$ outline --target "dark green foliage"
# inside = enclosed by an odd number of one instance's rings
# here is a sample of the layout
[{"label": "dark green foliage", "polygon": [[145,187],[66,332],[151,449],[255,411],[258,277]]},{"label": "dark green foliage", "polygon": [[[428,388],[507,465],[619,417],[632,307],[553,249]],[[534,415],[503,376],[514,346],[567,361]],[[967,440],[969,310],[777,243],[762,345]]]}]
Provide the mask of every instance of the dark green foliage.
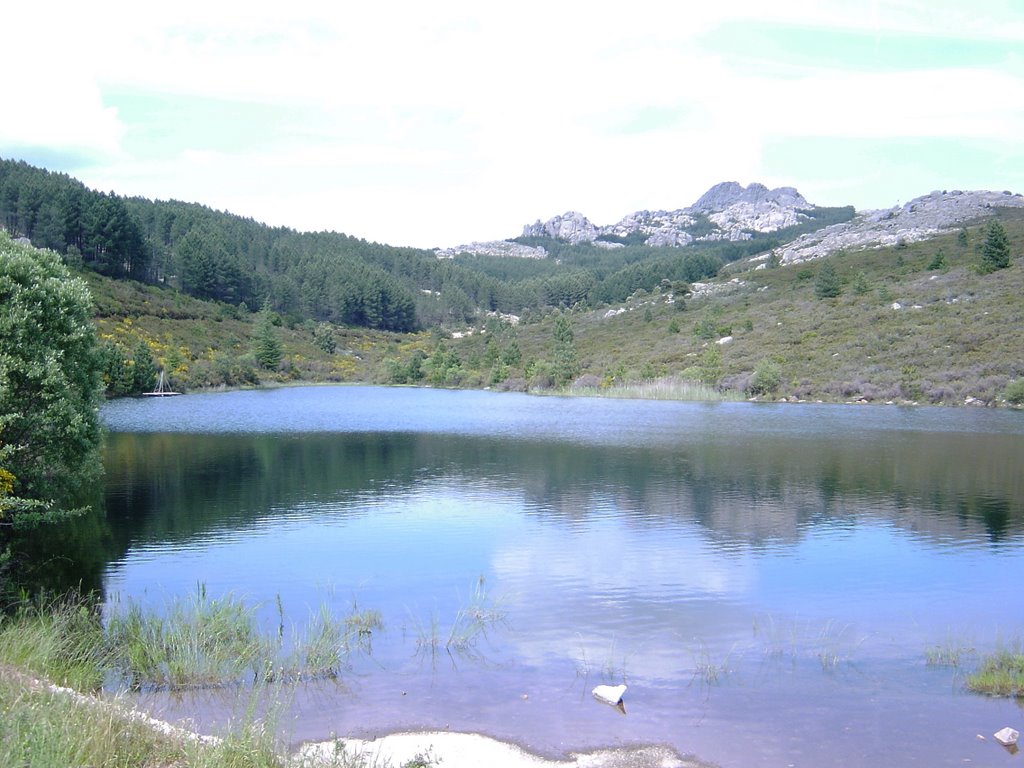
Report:
[{"label": "dark green foliage", "polygon": [[842,283],[831,261],[825,261],[819,269],[815,281],[815,295],[820,299],[838,297],[842,292]]},{"label": "dark green foliage", "polygon": [[669,324],[668,328],[668,332],[674,334],[678,334],[681,329],[678,321],[676,318],[672,318]]},{"label": "dark green foliage", "polygon": [[999,222],[992,220],[986,231],[986,238],[982,246],[980,270],[984,273],[990,273],[1008,267],[1010,263],[1010,249],[1008,237],[1005,230]]},{"label": "dark green foliage", "polygon": [[1006,388],[1004,394],[1005,399],[1010,403],[1014,405],[1024,405],[1024,377],[1011,382]]},{"label": "dark green foliage", "polygon": [[553,334],[556,345],[566,346],[574,344],[574,334],[571,323],[566,315],[558,315],[555,320]]},{"label": "dark green foliage", "polygon": [[574,379],[579,370],[578,356],[571,323],[568,317],[564,315],[558,315],[555,320],[553,332],[554,343],[553,356],[553,372],[556,385],[562,386]]},{"label": "dark green foliage", "polygon": [[701,356],[700,371],[700,381],[709,386],[716,386],[721,378],[723,373],[723,367],[721,351],[717,345],[710,345],[705,350]]},{"label": "dark green foliage", "polygon": [[781,368],[775,361],[768,359],[762,359],[757,365],[747,385],[747,393],[755,396],[773,394],[781,384],[782,378]]},{"label": "dark green foliage", "polygon": [[940,270],[946,268],[946,260],[943,252],[940,248],[935,254],[927,266],[927,270],[932,271]]},{"label": "dark green foliage", "polygon": [[966,228],[962,227],[959,231],[957,237],[957,245],[961,248],[966,248],[968,245],[968,234]]},{"label": "dark green foliage", "polygon": [[328,323],[320,323],[314,327],[313,334],[314,343],[323,351],[328,354],[334,354],[336,347],[336,342],[334,336],[333,329]]},{"label": "dark green foliage", "polygon": [[462,362],[457,352],[443,342],[438,344],[432,355],[423,361],[423,372],[427,381],[436,386],[456,386],[461,382],[463,377]]},{"label": "dark green foliage", "polygon": [[[12,161],[0,160],[0,224],[67,255],[67,260],[116,278],[127,278],[174,287],[194,296],[237,305],[256,306],[268,295],[275,309],[300,321],[305,319],[398,332],[415,330],[423,325],[458,325],[476,321],[481,312],[496,311],[519,314],[532,309],[588,307],[625,300],[639,289],[648,291],[666,282],[712,278],[723,264],[770,249],[802,233],[851,217],[852,209],[816,209],[802,225],[740,242],[695,242],[684,248],[655,248],[644,245],[643,233],[603,238],[625,244],[612,250],[588,243],[573,245],[548,238],[517,238],[519,242],[545,247],[548,259],[519,259],[464,255],[440,261],[431,250],[391,247],[332,232],[306,233],[272,227],[197,204],[118,197],[93,191],[71,178]],[[715,228],[704,216],[690,230],[697,237]]]},{"label": "dark green foliage", "polygon": [[[413,330],[417,325],[412,294],[415,270],[425,274],[436,260],[432,253],[382,246],[335,233],[298,234],[192,204],[123,198],[93,191],[65,175],[49,173],[20,162],[0,160],[0,223],[10,231],[65,254],[86,267],[112,277],[171,284],[196,297],[252,306],[269,293],[277,309],[303,317],[398,331]],[[408,285],[387,274],[408,256]]]},{"label": "dark green foliage", "polygon": [[596,239],[599,241],[615,243],[627,246],[639,246],[644,245],[649,236],[645,233],[638,230],[631,232],[625,236],[610,234],[601,235]]},{"label": "dark green foliage", "polygon": [[428,357],[421,350],[417,350],[407,361],[392,360],[389,364],[388,381],[393,384],[414,384],[423,380],[425,374],[422,369],[423,363]]},{"label": "dark green foliage", "polygon": [[865,274],[862,270],[857,275],[854,280],[852,288],[854,293],[857,295],[865,295],[871,290]]},{"label": "dark green foliage", "polygon": [[[97,416],[101,364],[91,320],[92,300],[84,281],[72,277],[54,254],[14,244],[7,235],[0,233],[0,466],[10,479],[10,495],[56,503],[54,508],[100,472],[99,454],[100,431]],[[0,528],[18,523],[18,518],[5,513],[0,501]],[[26,515],[24,521],[42,519]]]},{"label": "dark green foliage", "polygon": [[156,387],[158,375],[157,367],[148,344],[144,341],[139,341],[133,349],[133,364],[132,368],[133,386],[134,391],[139,393],[151,391]]},{"label": "dark green foliage", "polygon": [[106,341],[99,348],[98,353],[101,364],[100,368],[104,390],[108,396],[116,397],[129,395],[133,393],[134,385],[134,378],[132,366],[120,347],[112,342]]},{"label": "dark green foliage", "polygon": [[281,345],[276,335],[269,303],[265,303],[263,308],[257,316],[254,329],[253,340],[253,353],[256,361],[261,368],[272,370],[276,370],[281,361],[282,353]]},{"label": "dark green foliage", "polygon": [[517,366],[521,363],[522,355],[518,342],[515,338],[512,338],[502,353],[501,360],[504,365],[509,366]]}]

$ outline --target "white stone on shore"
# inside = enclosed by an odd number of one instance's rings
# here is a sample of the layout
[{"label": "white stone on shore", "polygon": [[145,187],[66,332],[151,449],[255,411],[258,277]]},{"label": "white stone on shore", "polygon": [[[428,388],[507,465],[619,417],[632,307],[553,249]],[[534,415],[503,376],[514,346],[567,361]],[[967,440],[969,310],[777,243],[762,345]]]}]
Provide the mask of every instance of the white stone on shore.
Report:
[{"label": "white stone on shore", "polygon": [[615,706],[621,702],[623,696],[627,689],[626,685],[611,686],[607,685],[597,685],[592,692],[593,696],[603,702]]}]

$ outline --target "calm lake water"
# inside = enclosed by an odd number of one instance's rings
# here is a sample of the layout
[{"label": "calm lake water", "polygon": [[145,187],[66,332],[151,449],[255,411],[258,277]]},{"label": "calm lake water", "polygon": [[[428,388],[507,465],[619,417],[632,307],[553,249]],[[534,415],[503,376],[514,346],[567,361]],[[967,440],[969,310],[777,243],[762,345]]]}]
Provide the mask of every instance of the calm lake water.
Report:
[{"label": "calm lake water", "polygon": [[[260,618],[272,633],[279,623],[277,600],[296,627],[323,604],[342,616],[354,605],[380,610],[384,624],[369,653],[355,653],[343,678],[295,690],[286,723],[292,741],[423,728],[484,732],[550,755],[599,746],[660,743],[724,766],[1020,765],[990,735],[1007,724],[1024,731],[1021,705],[964,693],[962,669],[927,665],[925,652],[936,645],[985,651],[1024,637],[1024,413],[1004,411],[889,407],[645,402],[371,387],[314,387],[111,402],[102,411],[108,427],[105,513],[76,524],[84,562],[78,578],[102,588],[109,601],[133,599],[157,606],[204,583],[209,594],[237,594],[261,605]],[[218,693],[150,702],[167,715],[218,719]],[[490,611],[486,631],[446,649],[444,643],[475,599]],[[594,701],[589,689],[602,682],[629,684],[624,713]]]}]

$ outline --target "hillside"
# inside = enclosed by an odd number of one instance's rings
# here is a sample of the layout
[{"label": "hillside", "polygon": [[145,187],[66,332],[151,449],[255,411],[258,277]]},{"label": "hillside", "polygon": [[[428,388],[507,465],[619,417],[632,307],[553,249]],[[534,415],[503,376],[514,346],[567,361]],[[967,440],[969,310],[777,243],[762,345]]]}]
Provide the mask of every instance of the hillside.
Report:
[{"label": "hillside", "polygon": [[[736,261],[720,278],[690,284],[683,300],[680,281],[637,292],[625,303],[529,316],[514,324],[495,316],[452,333],[439,331],[402,334],[329,326],[336,350],[329,354],[316,341],[317,324],[282,320],[276,331],[284,346],[283,363],[276,372],[260,371],[251,360],[254,318],[230,306],[186,297],[169,290],[90,275],[101,337],[130,349],[142,338],[164,364],[172,347],[178,348],[177,381],[188,387],[295,381],[338,381],[543,390],[554,388],[565,349],[555,337],[559,318],[571,328],[572,381],[600,389],[664,377],[695,379],[744,398],[840,401],[998,404],[1008,384],[1024,376],[1024,258],[1024,209],[1004,209],[999,216],[1016,257],[1009,268],[982,275],[976,270],[987,226],[983,221],[925,241],[851,253],[836,253],[814,261],[769,267],[759,258]],[[819,271],[830,263],[839,277],[841,294],[833,299],[816,296]]]},{"label": "hillside", "polygon": [[[764,257],[733,263],[715,280],[695,284],[681,302],[676,286],[664,285],[652,292],[637,292],[629,301],[606,308],[569,312],[576,363],[574,379],[599,387],[661,377],[696,379],[739,395],[773,399],[954,404],[999,402],[1008,383],[1024,376],[1024,262],[1024,209],[994,209],[1009,238],[1013,260],[1009,268],[981,275],[977,268],[988,225],[983,221],[917,242],[850,252],[837,251],[808,263],[776,261],[769,267]],[[514,332],[523,363],[516,386],[542,384],[551,381],[557,353],[554,316],[537,323],[521,324]],[[476,333],[454,342],[452,347],[463,360],[481,359],[493,343]],[[828,264],[837,274],[840,294],[832,299],[815,295],[819,274]]]},{"label": "hillside", "polygon": [[[852,209],[814,209],[793,190],[731,189],[728,184],[717,186],[701,199],[728,209],[748,206],[747,219],[731,217],[728,234],[710,219],[733,214],[708,208],[683,214],[688,230],[648,237],[652,219],[646,212],[633,215],[637,231],[612,228],[592,242],[573,241],[541,234],[486,250],[445,252],[387,246],[336,232],[299,232],[283,227],[274,227],[195,203],[128,198],[89,189],[75,179],[17,161],[0,159],[0,226],[12,235],[63,254],[68,263],[113,278],[169,287],[195,298],[219,301],[249,312],[268,303],[275,311],[294,319],[397,332],[477,321],[488,312],[515,314],[623,300],[638,288],[650,289],[662,279],[694,280],[713,276],[724,263],[786,243],[800,234],[853,216]],[[526,253],[543,256],[511,267],[504,256]],[[771,223],[781,205],[788,213],[778,224],[797,223],[780,228]]]},{"label": "hillside", "polygon": [[[93,288],[110,394],[145,390],[151,370],[162,368],[180,389],[296,381],[347,381],[542,390],[569,386],[607,393],[630,383],[662,379],[700,382],[711,396],[873,402],[1000,403],[1009,385],[1024,376],[1022,328],[1024,197],[1006,192],[934,192],[887,211],[815,207],[794,189],[719,183],[686,209],[628,214],[616,224],[598,227],[576,213],[525,227],[523,235],[496,248],[439,252],[394,248],[335,233],[303,233],[267,226],[195,204],[122,198],[88,190],[71,178],[10,161],[0,161],[0,215],[5,229],[35,244],[51,243]],[[1011,260],[1006,269],[978,270],[989,221],[995,217],[1006,230]],[[268,368],[257,363],[255,339],[262,322],[281,349],[280,360]],[[142,244],[148,255],[124,253]]]}]

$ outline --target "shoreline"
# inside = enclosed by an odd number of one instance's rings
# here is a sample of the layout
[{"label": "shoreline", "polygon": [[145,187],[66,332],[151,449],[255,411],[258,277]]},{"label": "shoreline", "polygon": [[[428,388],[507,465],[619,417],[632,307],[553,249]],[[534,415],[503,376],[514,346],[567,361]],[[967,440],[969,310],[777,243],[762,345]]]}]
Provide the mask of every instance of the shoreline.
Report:
[{"label": "shoreline", "polygon": [[[420,389],[444,391],[491,392],[498,394],[513,393],[542,397],[567,397],[603,400],[625,400],[693,403],[744,403],[768,405],[827,405],[914,408],[929,408],[999,410],[1024,410],[1024,405],[1015,405],[1006,401],[986,401],[970,398],[961,403],[925,403],[907,400],[869,400],[862,398],[855,400],[799,399],[790,397],[768,398],[760,396],[746,397],[738,393],[738,397],[700,398],[646,396],[622,393],[630,390],[631,386],[615,387],[596,391],[591,388],[581,388],[508,390],[497,387],[440,387],[418,384],[391,384],[372,382],[304,380],[283,382],[265,382],[257,385],[202,387],[175,393],[180,396],[195,394],[211,394],[310,387],[375,387],[392,389]],[[103,403],[129,399],[143,400],[146,394],[103,397]],[[645,384],[658,385],[656,380]]]},{"label": "shoreline", "polygon": [[340,754],[365,760],[366,764],[402,766],[411,763],[418,766],[421,759],[429,765],[437,764],[445,768],[565,768],[709,768],[710,764],[702,762],[691,756],[682,757],[670,747],[659,745],[608,748],[569,752],[566,759],[548,759],[532,753],[518,744],[471,732],[423,731],[390,733],[375,739],[338,739],[303,744],[294,754],[302,766],[315,766],[329,761]]},{"label": "shoreline", "polygon": [[[691,756],[682,757],[669,746],[657,745],[608,748],[569,752],[566,759],[544,758],[513,742],[500,740],[479,733],[440,731],[402,731],[368,739],[342,738],[306,742],[280,756],[283,765],[304,768],[336,765],[339,757],[369,766],[437,765],[446,768],[632,768],[710,768],[710,764],[702,762]],[[122,700],[84,693],[37,676],[15,666],[0,663],[0,677],[31,691],[45,692],[69,701],[73,706],[100,711],[111,717],[143,726],[159,738],[215,747],[228,737],[203,734],[152,716],[133,706],[125,706]]]}]

